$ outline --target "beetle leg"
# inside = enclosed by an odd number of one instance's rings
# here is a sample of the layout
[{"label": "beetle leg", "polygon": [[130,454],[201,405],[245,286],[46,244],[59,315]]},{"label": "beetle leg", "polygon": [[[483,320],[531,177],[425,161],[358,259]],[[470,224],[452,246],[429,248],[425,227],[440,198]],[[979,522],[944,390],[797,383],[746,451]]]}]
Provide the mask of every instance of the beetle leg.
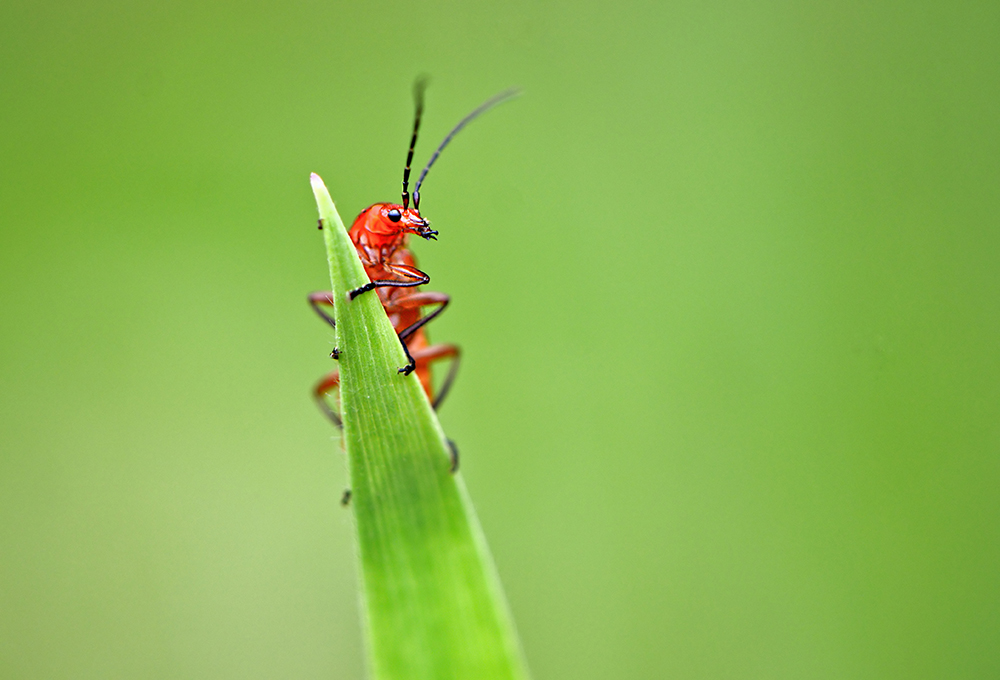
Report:
[{"label": "beetle leg", "polygon": [[[412,280],[408,281],[392,280],[376,280],[350,291],[349,296],[351,300],[363,293],[372,290],[377,287],[416,287],[427,283],[431,280],[428,275],[415,267],[403,264],[391,264],[387,263],[382,266],[392,273]],[[408,363],[397,371],[404,375],[409,375],[415,368],[415,363],[405,343],[401,337],[401,343]]]},{"label": "beetle leg", "polygon": [[313,390],[313,395],[318,407],[333,423],[338,429],[342,429],[343,425],[339,413],[333,409],[327,399],[327,395],[335,391],[339,391],[340,379],[338,371],[334,371],[322,378],[315,386]]},{"label": "beetle leg", "polygon": [[[332,327],[336,327],[335,320],[322,309],[319,305],[324,305],[330,307],[334,305],[332,292],[324,291],[310,293],[307,299],[309,303],[317,314]],[[334,347],[330,356],[335,359],[339,359],[340,350]]]},{"label": "beetle leg", "polygon": [[403,367],[399,368],[397,372],[407,376],[414,371],[416,367],[416,362],[409,349],[406,343],[401,338],[400,342],[405,355],[407,359],[407,364]]},{"label": "beetle leg", "polygon": [[387,313],[407,310],[418,309],[424,306],[438,304],[438,308],[421,318],[398,333],[400,339],[404,341],[420,328],[441,314],[450,302],[450,296],[444,293],[432,292],[415,292],[408,295],[400,295],[385,305]]},{"label": "beetle leg", "polygon": [[414,370],[415,366],[414,360],[406,344],[406,340],[420,328],[438,316],[450,302],[450,298],[447,294],[435,292],[415,292],[410,294],[398,296],[386,303],[385,307],[388,314],[408,310],[419,309],[424,306],[437,304],[439,307],[397,333],[408,359],[408,364],[398,372],[408,374]]},{"label": "beetle leg", "polygon": [[[320,409],[333,423],[338,429],[342,429],[342,421],[340,417],[331,407],[326,398],[327,394],[339,388],[339,372],[334,371],[320,380],[314,388],[314,397]],[[347,507],[351,501],[351,489],[345,489],[340,502],[342,507]]]},{"label": "beetle leg", "polygon": [[[447,395],[457,374],[460,361],[460,350],[456,345],[439,344],[422,348],[413,352],[413,356],[417,361],[429,363],[443,359],[452,359],[448,374],[436,396],[432,401],[432,407],[436,411]],[[457,471],[459,463],[459,454],[457,446],[451,439],[447,439],[451,463],[450,471],[453,473]]]},{"label": "beetle leg", "polygon": [[457,346],[448,344],[440,344],[422,348],[413,352],[415,361],[430,363],[442,359],[452,359],[447,376],[441,386],[432,402],[432,407],[437,410],[447,395],[457,374],[460,361],[460,350]]},{"label": "beetle leg", "polygon": [[390,279],[383,279],[372,281],[349,292],[349,298],[352,300],[361,294],[379,287],[414,287],[429,283],[430,277],[424,272],[411,265],[391,263],[383,263],[382,267],[391,273],[408,280]]},{"label": "beetle leg", "polygon": [[324,305],[332,308],[334,304],[332,292],[326,291],[317,291],[309,294],[307,300],[317,314],[332,327],[336,327],[335,320],[322,309],[319,305]]}]

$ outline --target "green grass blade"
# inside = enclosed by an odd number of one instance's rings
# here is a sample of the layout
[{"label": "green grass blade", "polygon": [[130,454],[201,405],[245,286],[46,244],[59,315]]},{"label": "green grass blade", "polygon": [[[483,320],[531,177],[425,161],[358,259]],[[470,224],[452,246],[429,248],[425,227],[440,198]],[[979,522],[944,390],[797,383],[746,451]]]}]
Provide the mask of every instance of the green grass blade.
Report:
[{"label": "green grass blade", "polygon": [[313,173],[311,180],[324,230],[335,303],[334,310],[341,377],[341,407],[362,578],[362,604],[372,678],[382,680],[412,678],[464,678],[483,680],[528,677],[513,625],[486,543],[460,475],[450,473],[448,448],[441,427],[415,375],[401,376],[397,371],[406,361],[398,340],[375,293],[366,293],[350,302],[347,292],[369,281],[322,179]]}]

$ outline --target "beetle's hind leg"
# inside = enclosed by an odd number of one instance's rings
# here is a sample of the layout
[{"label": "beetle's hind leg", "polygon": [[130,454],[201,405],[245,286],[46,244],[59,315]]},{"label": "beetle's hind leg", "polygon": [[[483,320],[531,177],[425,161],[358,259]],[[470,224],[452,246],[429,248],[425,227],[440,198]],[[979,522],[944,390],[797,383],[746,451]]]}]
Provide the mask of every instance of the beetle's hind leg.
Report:
[{"label": "beetle's hind leg", "polygon": [[[448,344],[438,344],[413,351],[413,357],[422,364],[428,364],[443,359],[452,359],[448,373],[440,389],[432,400],[432,407],[437,410],[447,395],[456,377],[460,361],[460,350],[457,346]],[[447,439],[451,464],[450,471],[453,473],[457,471],[459,463],[459,454],[457,446],[451,439]]]},{"label": "beetle's hind leg", "polygon": [[[319,408],[331,421],[337,428],[342,430],[342,420],[340,416],[327,400],[327,396],[336,390],[339,392],[339,388],[340,380],[338,371],[334,371],[323,378],[316,384],[313,391],[313,395]],[[350,489],[345,489],[340,502],[341,506],[346,507],[349,505],[352,493]]]},{"label": "beetle's hind leg", "polygon": [[338,406],[335,410],[331,405],[327,398],[332,392],[339,392],[340,379],[339,375],[339,371],[334,371],[323,377],[314,387],[313,392],[313,396],[319,408],[338,429],[342,429],[343,425],[342,420],[339,414],[339,396],[338,399]]}]

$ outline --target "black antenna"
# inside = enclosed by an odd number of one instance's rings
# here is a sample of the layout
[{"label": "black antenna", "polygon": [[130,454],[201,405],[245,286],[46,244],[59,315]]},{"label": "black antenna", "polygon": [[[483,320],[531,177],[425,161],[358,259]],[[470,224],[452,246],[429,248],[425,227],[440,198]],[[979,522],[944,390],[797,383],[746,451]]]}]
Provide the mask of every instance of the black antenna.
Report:
[{"label": "black antenna", "polygon": [[428,82],[426,77],[422,76],[415,81],[413,89],[415,104],[415,117],[413,130],[403,175],[402,194],[402,201],[404,210],[408,208],[410,195],[408,191],[408,184],[414,150],[422,115],[424,102],[424,92]]},{"label": "black antenna", "polygon": [[[486,101],[460,121],[443,140],[431,157],[426,166],[421,172],[413,192],[414,204],[415,209],[419,209],[420,196],[419,189],[430,169],[444,149],[460,130],[473,120],[490,109],[508,100],[521,94],[521,89],[511,88],[500,93]],[[407,195],[404,192],[404,203]]]}]

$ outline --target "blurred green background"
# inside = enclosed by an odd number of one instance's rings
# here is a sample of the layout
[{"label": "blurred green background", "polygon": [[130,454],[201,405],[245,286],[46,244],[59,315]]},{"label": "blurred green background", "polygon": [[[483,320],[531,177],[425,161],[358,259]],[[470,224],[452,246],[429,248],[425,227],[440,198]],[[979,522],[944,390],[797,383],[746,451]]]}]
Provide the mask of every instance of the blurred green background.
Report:
[{"label": "blurred green background", "polygon": [[331,332],[307,309],[305,294],[328,285],[308,173],[321,173],[347,221],[373,201],[396,200],[412,112],[410,85],[419,72],[433,76],[418,163],[460,117],[492,93],[517,84],[526,94],[473,124],[449,149],[424,186],[422,207],[441,239],[414,246],[421,264],[455,301],[430,334],[462,345],[466,361],[441,421],[462,449],[464,474],[490,542],[536,678],[1000,678],[1000,124],[1000,4],[979,3],[459,3],[144,3],[5,2],[0,10],[0,676],[7,678],[361,678],[364,674],[349,513],[337,507],[346,472],[334,433],[308,399],[312,382],[330,367]]}]

